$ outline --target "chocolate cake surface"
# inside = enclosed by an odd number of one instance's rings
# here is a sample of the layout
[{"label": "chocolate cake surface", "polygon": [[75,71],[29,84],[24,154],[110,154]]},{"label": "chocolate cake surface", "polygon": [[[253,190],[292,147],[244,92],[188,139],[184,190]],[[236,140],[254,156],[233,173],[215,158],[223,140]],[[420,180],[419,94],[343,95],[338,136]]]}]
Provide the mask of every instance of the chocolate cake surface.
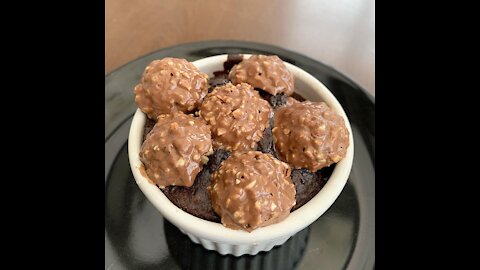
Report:
[{"label": "chocolate cake surface", "polygon": [[193,215],[203,219],[215,222],[220,222],[220,219],[213,209],[209,195],[206,188],[210,185],[211,179],[211,174],[218,169],[222,161],[226,159],[230,156],[230,152],[220,149],[215,151],[210,157],[208,162],[197,176],[194,183],[191,187],[175,186],[171,186],[167,187],[162,190],[169,200],[183,210]]}]

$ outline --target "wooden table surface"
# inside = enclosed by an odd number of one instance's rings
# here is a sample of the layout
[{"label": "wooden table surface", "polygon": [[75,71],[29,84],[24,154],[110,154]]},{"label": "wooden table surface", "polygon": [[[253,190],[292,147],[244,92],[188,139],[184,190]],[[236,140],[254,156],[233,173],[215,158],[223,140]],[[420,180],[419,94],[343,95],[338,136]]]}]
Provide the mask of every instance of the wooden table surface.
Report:
[{"label": "wooden table surface", "polygon": [[106,14],[105,21],[105,74],[126,63],[156,50],[182,43],[204,40],[216,40],[220,39],[252,41],[271,44],[295,51],[330,65],[353,79],[375,96],[375,0],[274,0],[270,1],[252,0],[225,0],[221,1],[205,0],[106,0],[105,5]]}]

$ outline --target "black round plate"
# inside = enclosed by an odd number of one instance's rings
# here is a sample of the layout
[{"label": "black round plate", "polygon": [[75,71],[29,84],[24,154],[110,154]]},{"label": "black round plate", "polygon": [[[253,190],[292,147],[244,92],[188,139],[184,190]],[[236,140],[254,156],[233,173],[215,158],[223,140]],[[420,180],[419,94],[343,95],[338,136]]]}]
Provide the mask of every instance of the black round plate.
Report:
[{"label": "black round plate", "polygon": [[[133,61],[107,75],[105,79],[105,269],[277,269],[373,269],[375,259],[375,99],[349,78],[330,67],[297,53],[269,45],[248,42],[228,41],[209,41],[181,45],[161,50]],[[284,60],[304,69],[325,84],[333,93],[343,106],[351,122],[355,146],[355,155],[350,178],[340,196],[324,215],[306,229],[298,233],[283,245],[254,256],[222,256],[213,251],[208,251],[193,243],[175,227],[163,218],[137,187],[129,166],[126,144],[130,125],[136,106],[134,102],[133,87],[138,82],[145,67],[153,60],[169,56],[183,58],[192,61],[209,56],[227,53],[276,54]]]}]

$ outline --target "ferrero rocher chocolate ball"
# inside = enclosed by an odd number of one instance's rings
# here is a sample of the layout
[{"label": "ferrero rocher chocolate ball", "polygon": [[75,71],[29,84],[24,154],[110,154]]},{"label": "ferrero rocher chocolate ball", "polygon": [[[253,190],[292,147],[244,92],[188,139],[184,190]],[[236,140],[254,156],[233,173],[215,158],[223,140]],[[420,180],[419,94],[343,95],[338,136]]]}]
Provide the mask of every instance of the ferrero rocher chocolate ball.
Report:
[{"label": "ferrero rocher chocolate ball", "polygon": [[291,170],[289,165],[276,159],[271,155],[256,151],[248,151],[246,152],[235,152],[221,164],[220,168],[212,176],[212,182],[208,189],[211,197],[213,209],[221,219],[222,224],[229,228],[251,231],[259,227],[265,226],[279,222],[286,218],[290,213],[291,208],[295,205],[295,187],[290,177]]},{"label": "ferrero rocher chocolate ball", "polygon": [[191,63],[184,59],[170,58],[165,58],[160,60],[156,60],[150,63],[146,68],[140,82],[134,89],[135,97],[135,101],[140,109],[150,118],[154,120],[161,114],[165,114],[179,111],[187,113],[192,111],[198,107],[208,92],[208,75],[201,72]]},{"label": "ferrero rocher chocolate ball", "polygon": [[200,114],[207,122],[211,126],[214,149],[225,149],[229,151],[244,150],[252,150],[256,148],[257,142],[261,140],[264,130],[268,127],[270,115],[272,110],[268,102],[262,99],[257,92],[249,85],[244,83],[236,85],[230,83],[217,87],[210,93],[205,98],[200,108]]},{"label": "ferrero rocher chocolate ball", "polygon": [[276,95],[282,93],[289,95],[293,94],[294,90],[294,78],[293,76],[284,63],[278,56],[274,55],[270,56],[262,55],[254,55],[247,59],[246,59],[233,67],[229,74],[229,77],[233,84],[243,83],[247,83],[251,85],[255,88],[259,88],[272,95]]},{"label": "ferrero rocher chocolate ball", "polygon": [[145,171],[151,181],[156,184],[161,188],[172,185],[175,185],[188,187],[192,186],[197,175],[208,161],[208,155],[213,153],[210,129],[203,119],[179,112],[176,113],[160,115],[157,122],[152,130],[147,136],[141,147],[140,158],[144,165]]},{"label": "ferrero rocher chocolate ball", "polygon": [[326,103],[322,102],[316,102],[304,101],[280,108],[275,112],[274,125],[272,132],[276,151],[280,159],[292,165],[296,168],[305,168],[314,172],[322,168],[338,162],[346,155],[346,151],[349,145],[349,133],[345,125],[344,119],[339,115],[328,107]]}]

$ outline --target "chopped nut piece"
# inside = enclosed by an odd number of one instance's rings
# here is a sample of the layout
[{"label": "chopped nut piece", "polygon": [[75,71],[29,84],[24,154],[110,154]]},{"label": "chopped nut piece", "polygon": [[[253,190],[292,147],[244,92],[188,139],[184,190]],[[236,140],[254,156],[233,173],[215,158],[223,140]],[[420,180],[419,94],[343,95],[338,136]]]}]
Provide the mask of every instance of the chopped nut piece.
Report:
[{"label": "chopped nut piece", "polygon": [[234,212],[234,218],[239,218],[243,216],[243,213],[239,211],[235,211],[237,212]]},{"label": "chopped nut piece", "polygon": [[272,203],[271,206],[271,211],[274,211],[277,207],[278,206],[274,203]]},{"label": "chopped nut piece", "polygon": [[245,185],[245,189],[250,189],[254,187],[256,183],[256,181],[253,181],[250,183],[246,186]]},{"label": "chopped nut piece", "polygon": [[184,166],[185,164],[185,160],[182,158],[181,158],[177,161],[176,166],[177,167]]},{"label": "chopped nut piece", "polygon": [[238,109],[234,111],[233,110],[232,114],[235,118],[239,118],[245,113],[239,109]]},{"label": "chopped nut piece", "polygon": [[226,133],[226,129],[224,128],[218,128],[217,131],[217,135],[220,136],[221,136]]}]

